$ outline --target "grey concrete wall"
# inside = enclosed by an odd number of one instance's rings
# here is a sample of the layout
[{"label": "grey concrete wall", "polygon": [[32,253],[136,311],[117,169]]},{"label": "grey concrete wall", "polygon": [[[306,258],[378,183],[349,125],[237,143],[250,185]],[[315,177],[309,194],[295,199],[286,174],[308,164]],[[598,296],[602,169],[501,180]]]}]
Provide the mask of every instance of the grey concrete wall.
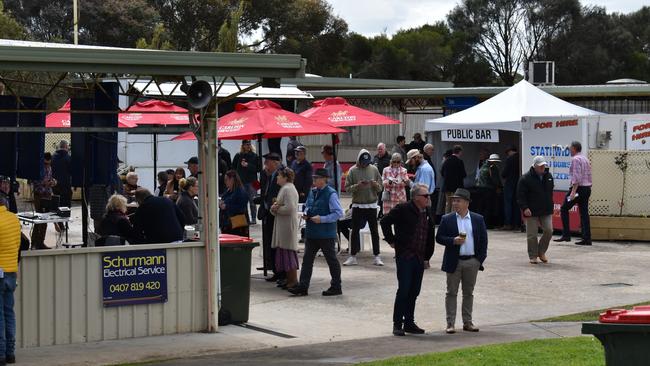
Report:
[{"label": "grey concrete wall", "polygon": [[[58,250],[32,251],[23,252],[18,277],[19,285],[15,293],[17,326],[16,346],[22,348],[172,334],[201,331],[207,329],[207,288],[205,270],[205,251],[203,243],[185,244],[163,244]],[[164,303],[103,308],[101,253],[147,249],[167,249],[167,265],[168,301]]]}]

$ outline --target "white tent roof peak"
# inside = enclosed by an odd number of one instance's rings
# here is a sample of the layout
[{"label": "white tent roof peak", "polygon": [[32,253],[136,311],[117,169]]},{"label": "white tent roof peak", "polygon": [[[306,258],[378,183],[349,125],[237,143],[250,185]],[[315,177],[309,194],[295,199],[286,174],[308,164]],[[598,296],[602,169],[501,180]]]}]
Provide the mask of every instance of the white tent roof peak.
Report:
[{"label": "white tent roof peak", "polygon": [[572,104],[545,92],[524,80],[518,83],[493,97],[471,108],[441,118],[426,120],[425,131],[437,131],[452,128],[465,128],[469,127],[476,128],[521,131],[521,117],[558,116],[578,116],[601,115],[601,113]]}]

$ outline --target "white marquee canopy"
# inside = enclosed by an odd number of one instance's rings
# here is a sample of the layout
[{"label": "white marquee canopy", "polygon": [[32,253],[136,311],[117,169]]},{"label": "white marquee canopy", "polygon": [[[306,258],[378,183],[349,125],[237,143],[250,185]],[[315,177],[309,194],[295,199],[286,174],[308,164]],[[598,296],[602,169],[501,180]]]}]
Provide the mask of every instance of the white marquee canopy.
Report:
[{"label": "white marquee canopy", "polygon": [[601,115],[601,113],[572,104],[545,92],[524,80],[518,83],[493,97],[471,108],[441,118],[426,120],[425,131],[438,131],[456,128],[469,128],[492,129],[515,131],[521,131],[521,117],[557,116],[578,116]]}]

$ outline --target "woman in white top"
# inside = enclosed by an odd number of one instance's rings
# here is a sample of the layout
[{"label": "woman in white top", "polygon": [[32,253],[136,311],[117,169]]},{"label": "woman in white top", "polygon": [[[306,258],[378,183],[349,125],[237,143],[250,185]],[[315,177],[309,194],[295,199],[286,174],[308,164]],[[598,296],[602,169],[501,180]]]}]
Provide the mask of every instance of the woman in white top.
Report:
[{"label": "woman in white top", "polygon": [[298,239],[299,227],[297,214],[299,195],[293,183],[295,173],[289,168],[285,168],[278,171],[277,178],[277,183],[281,187],[274,203],[271,207],[270,211],[275,216],[271,246],[275,249],[275,273],[285,272],[287,275],[287,284],[282,288],[290,288],[296,285],[298,281],[297,271],[299,267],[297,254],[298,246]]}]

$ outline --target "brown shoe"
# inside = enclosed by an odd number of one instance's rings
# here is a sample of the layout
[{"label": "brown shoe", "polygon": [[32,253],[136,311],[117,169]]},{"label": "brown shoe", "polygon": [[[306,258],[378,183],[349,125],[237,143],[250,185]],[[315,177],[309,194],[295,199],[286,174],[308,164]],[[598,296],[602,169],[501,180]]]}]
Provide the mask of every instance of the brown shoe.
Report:
[{"label": "brown shoe", "polygon": [[544,263],[548,263],[548,258],[544,255],[546,254],[539,254],[539,259]]},{"label": "brown shoe", "polygon": [[452,334],[456,333],[456,331],[454,327],[454,325],[450,324],[448,324],[446,330],[444,331],[448,334]]},{"label": "brown shoe", "polygon": [[473,332],[478,332],[479,330],[480,329],[476,327],[471,323],[466,323],[465,325],[464,323],[463,329],[464,331]]}]

